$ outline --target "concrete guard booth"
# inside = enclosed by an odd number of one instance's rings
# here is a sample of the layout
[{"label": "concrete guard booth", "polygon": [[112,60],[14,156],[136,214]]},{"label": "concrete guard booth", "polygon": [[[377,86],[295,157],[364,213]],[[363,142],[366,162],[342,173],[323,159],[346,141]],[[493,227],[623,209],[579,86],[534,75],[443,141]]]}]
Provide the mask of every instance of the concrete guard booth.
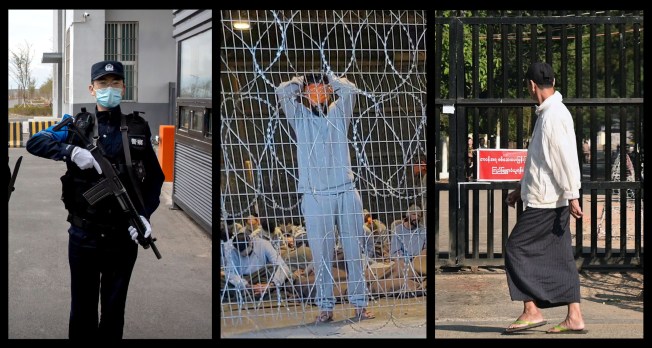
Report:
[{"label": "concrete guard booth", "polygon": [[212,107],[212,10],[173,10],[173,36],[176,41],[177,73],[176,109],[175,125],[174,172],[172,200],[174,205],[180,207],[211,235],[212,223],[212,122],[213,118]]}]

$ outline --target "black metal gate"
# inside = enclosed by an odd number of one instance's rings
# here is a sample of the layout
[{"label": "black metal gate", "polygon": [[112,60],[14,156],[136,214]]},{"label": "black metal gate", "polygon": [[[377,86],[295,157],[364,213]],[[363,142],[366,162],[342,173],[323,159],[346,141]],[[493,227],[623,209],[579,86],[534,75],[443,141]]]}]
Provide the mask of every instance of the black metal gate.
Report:
[{"label": "black metal gate", "polygon": [[[477,145],[482,137],[490,148],[525,148],[535,122],[534,103],[527,94],[523,80],[528,65],[537,60],[552,64],[556,78],[555,89],[560,92],[574,119],[582,176],[581,200],[585,218],[574,220],[574,247],[579,266],[599,265],[642,266],[643,166],[643,11],[436,11],[434,28],[435,90],[434,124],[436,144],[436,200],[434,230],[436,263],[443,266],[503,265],[503,250],[510,230],[523,208],[511,209],[504,202],[508,193],[516,187],[514,182],[477,182],[473,176],[467,177],[468,136]],[[584,139],[590,147],[589,154],[583,156]]]}]

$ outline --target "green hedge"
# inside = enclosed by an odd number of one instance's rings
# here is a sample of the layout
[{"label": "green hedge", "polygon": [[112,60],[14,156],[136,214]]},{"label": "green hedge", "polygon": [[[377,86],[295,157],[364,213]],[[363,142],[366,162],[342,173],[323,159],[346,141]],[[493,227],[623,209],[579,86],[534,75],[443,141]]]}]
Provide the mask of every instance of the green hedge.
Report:
[{"label": "green hedge", "polygon": [[9,114],[15,114],[29,116],[52,116],[52,106],[43,106],[29,105],[21,106],[19,105],[9,109]]}]

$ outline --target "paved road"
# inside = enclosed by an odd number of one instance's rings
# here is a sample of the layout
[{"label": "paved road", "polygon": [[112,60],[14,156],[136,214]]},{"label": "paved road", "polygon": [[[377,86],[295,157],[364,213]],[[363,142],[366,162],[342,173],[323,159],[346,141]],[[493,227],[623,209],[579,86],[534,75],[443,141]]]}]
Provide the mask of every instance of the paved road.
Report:
[{"label": "paved road", "polygon": [[[11,169],[19,156],[24,156],[9,206],[9,258],[8,338],[67,338],[70,303],[69,272],[67,256],[68,224],[65,220],[66,213],[60,200],[61,186],[59,178],[65,171],[64,163],[44,159],[30,155],[24,148],[8,149]],[[171,183],[166,183],[161,198],[161,204],[152,217],[153,234],[158,238],[157,245],[163,258],[158,261],[152,251],[139,248],[139,254],[132,277],[126,307],[124,338],[212,338],[212,239],[180,210],[171,210]]]},{"label": "paved road", "polygon": [[523,303],[510,301],[505,272],[501,270],[495,270],[474,274],[452,273],[436,273],[435,278],[435,338],[491,338],[495,339],[514,338],[643,338],[643,272],[590,272],[582,271],[580,275],[581,291],[581,306],[588,334],[583,335],[545,335],[546,330],[564,320],[566,313],[566,307],[559,307],[541,310],[549,324],[512,335],[502,335],[503,330],[522,313]]}]

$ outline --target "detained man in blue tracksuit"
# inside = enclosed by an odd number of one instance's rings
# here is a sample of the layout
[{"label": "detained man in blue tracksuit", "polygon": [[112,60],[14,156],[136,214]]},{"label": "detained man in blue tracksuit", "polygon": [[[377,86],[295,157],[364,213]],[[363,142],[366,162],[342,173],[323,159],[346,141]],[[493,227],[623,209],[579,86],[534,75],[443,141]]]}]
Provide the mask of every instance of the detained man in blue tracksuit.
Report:
[{"label": "detained man in blue tracksuit", "polygon": [[[360,320],[374,318],[373,312],[367,310],[366,284],[364,276],[360,242],[364,235],[361,219],[363,210],[361,198],[353,182],[354,177],[351,167],[347,134],[354,107],[356,86],[345,78],[315,74],[308,74],[280,84],[276,90],[277,96],[289,124],[294,130],[296,137],[299,178],[298,191],[303,194],[302,210],[306,223],[306,228],[312,253],[315,273],[316,301],[321,313],[316,319],[318,323],[332,321],[335,301],[331,271],[332,258],[335,252],[335,228],[336,224],[347,263],[347,293],[350,301],[356,308],[355,313]],[[339,98],[332,102],[330,96],[334,92]]]},{"label": "detained man in blue tracksuit", "polygon": [[[123,337],[124,313],[130,277],[138,254],[137,233],[114,196],[107,197],[91,206],[82,195],[102,178],[100,166],[78,137],[66,126],[59,131],[53,131],[54,126],[34,134],[26,144],[27,151],[36,156],[66,162],[67,170],[62,178],[62,199],[68,212],[67,220],[70,224],[68,253],[71,276],[71,306],[69,328],[69,339],[119,339]],[[84,131],[89,139],[97,137],[97,142],[102,145],[106,157],[115,167],[146,228],[145,239],[151,234],[150,217],[159,205],[159,198],[164,177],[150,141],[151,133],[148,123],[142,117],[135,114],[123,115],[119,105],[125,90],[123,65],[116,61],[103,61],[92,65],[89,92],[97,101],[95,115],[78,113],[73,123]],[[98,321],[98,302],[101,298],[101,316]],[[64,119],[71,117],[64,114]]]}]

